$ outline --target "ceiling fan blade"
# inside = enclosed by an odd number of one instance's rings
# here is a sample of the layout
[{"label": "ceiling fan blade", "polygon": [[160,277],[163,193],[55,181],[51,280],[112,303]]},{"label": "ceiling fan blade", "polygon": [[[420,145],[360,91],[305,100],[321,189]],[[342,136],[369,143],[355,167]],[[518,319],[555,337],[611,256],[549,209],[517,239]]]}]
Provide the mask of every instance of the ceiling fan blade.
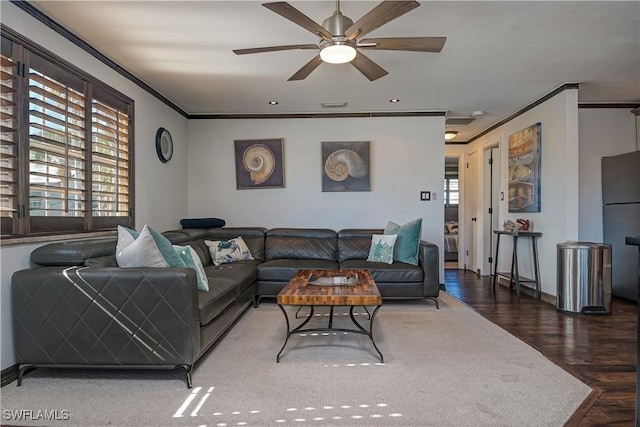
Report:
[{"label": "ceiling fan blade", "polygon": [[257,48],[239,49],[234,49],[233,52],[238,55],[250,54],[257,53],[267,52],[288,50],[303,49],[319,49],[318,45],[312,44],[302,44],[298,45],[287,45],[264,47]]},{"label": "ceiling fan blade", "polygon": [[359,51],[355,58],[350,63],[356,68],[371,81],[373,81],[384,76],[389,73]]},{"label": "ceiling fan blade", "polygon": [[290,81],[303,80],[323,62],[319,55],[316,55],[313,59],[306,64],[287,80]]},{"label": "ceiling fan blade", "polygon": [[[442,49],[446,41],[446,37],[400,37],[398,38],[376,38],[364,39],[359,42],[358,47],[360,49],[379,50],[394,50],[405,51],[428,52],[434,52],[439,53]],[[371,46],[366,45],[371,44]]]},{"label": "ceiling fan blade", "polygon": [[326,40],[330,40],[332,38],[332,34],[298,10],[286,2],[274,2],[272,3],[264,3],[263,6],[267,8],[289,20]]},{"label": "ceiling fan blade", "polygon": [[386,0],[375,7],[357,21],[350,27],[345,32],[346,37],[350,40],[361,37],[379,27],[421,5],[416,1],[404,1]]}]

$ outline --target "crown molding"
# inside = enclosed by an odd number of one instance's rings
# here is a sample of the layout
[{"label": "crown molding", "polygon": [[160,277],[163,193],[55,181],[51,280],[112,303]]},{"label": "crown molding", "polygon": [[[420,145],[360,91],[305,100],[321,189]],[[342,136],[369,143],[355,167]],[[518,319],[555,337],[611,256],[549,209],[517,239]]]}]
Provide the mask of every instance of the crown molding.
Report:
[{"label": "crown molding", "polygon": [[578,102],[578,109],[631,109],[633,114],[634,109],[640,108],[640,102],[613,102],[609,103],[593,102]]},{"label": "crown molding", "polygon": [[442,117],[446,116],[446,111],[419,111],[397,112],[354,112],[332,113],[285,113],[263,114],[190,114],[186,118],[196,120],[201,119],[206,120],[229,119],[289,119],[328,118],[368,118],[391,117]]},{"label": "crown molding", "polygon": [[109,67],[134,83],[186,118],[188,115],[185,111],[139,78],[112,60],[71,31],[38,9],[29,2],[21,0],[10,0],[11,3],[43,24],[62,36]]},{"label": "crown molding", "polygon": [[514,119],[543,103],[566,90],[575,89],[579,89],[579,83],[565,83],[532,103],[513,114],[498,122],[474,136],[468,139],[467,143],[472,142]]}]

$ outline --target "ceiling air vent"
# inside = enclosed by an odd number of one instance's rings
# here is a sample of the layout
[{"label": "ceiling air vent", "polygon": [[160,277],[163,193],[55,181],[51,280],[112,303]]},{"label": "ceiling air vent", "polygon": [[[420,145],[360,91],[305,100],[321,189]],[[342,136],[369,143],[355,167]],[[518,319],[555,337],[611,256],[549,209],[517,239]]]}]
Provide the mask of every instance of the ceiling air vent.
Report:
[{"label": "ceiling air vent", "polygon": [[347,101],[341,101],[339,102],[327,102],[321,103],[321,107],[324,108],[342,108],[347,106],[348,105]]},{"label": "ceiling air vent", "polygon": [[469,124],[477,118],[475,117],[451,117],[446,119],[446,125],[467,125]]}]

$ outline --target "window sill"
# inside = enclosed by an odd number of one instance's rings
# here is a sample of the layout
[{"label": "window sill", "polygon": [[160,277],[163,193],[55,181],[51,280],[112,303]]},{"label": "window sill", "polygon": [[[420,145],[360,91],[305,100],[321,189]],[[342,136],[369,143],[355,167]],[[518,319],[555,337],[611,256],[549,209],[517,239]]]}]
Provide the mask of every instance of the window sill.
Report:
[{"label": "window sill", "polygon": [[117,236],[117,232],[114,230],[109,231],[101,231],[80,233],[47,235],[37,236],[8,237],[0,239],[0,247],[10,246],[22,244],[43,243],[55,241],[75,240],[84,238],[105,237]]}]

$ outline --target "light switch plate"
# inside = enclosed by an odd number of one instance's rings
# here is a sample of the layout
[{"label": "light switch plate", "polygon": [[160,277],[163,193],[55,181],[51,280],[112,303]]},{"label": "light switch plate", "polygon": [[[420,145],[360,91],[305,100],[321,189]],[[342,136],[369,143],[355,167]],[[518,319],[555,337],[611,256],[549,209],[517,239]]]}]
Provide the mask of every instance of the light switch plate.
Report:
[{"label": "light switch plate", "polygon": [[431,192],[429,191],[421,191],[420,194],[420,200],[423,201],[427,201],[431,200]]}]

